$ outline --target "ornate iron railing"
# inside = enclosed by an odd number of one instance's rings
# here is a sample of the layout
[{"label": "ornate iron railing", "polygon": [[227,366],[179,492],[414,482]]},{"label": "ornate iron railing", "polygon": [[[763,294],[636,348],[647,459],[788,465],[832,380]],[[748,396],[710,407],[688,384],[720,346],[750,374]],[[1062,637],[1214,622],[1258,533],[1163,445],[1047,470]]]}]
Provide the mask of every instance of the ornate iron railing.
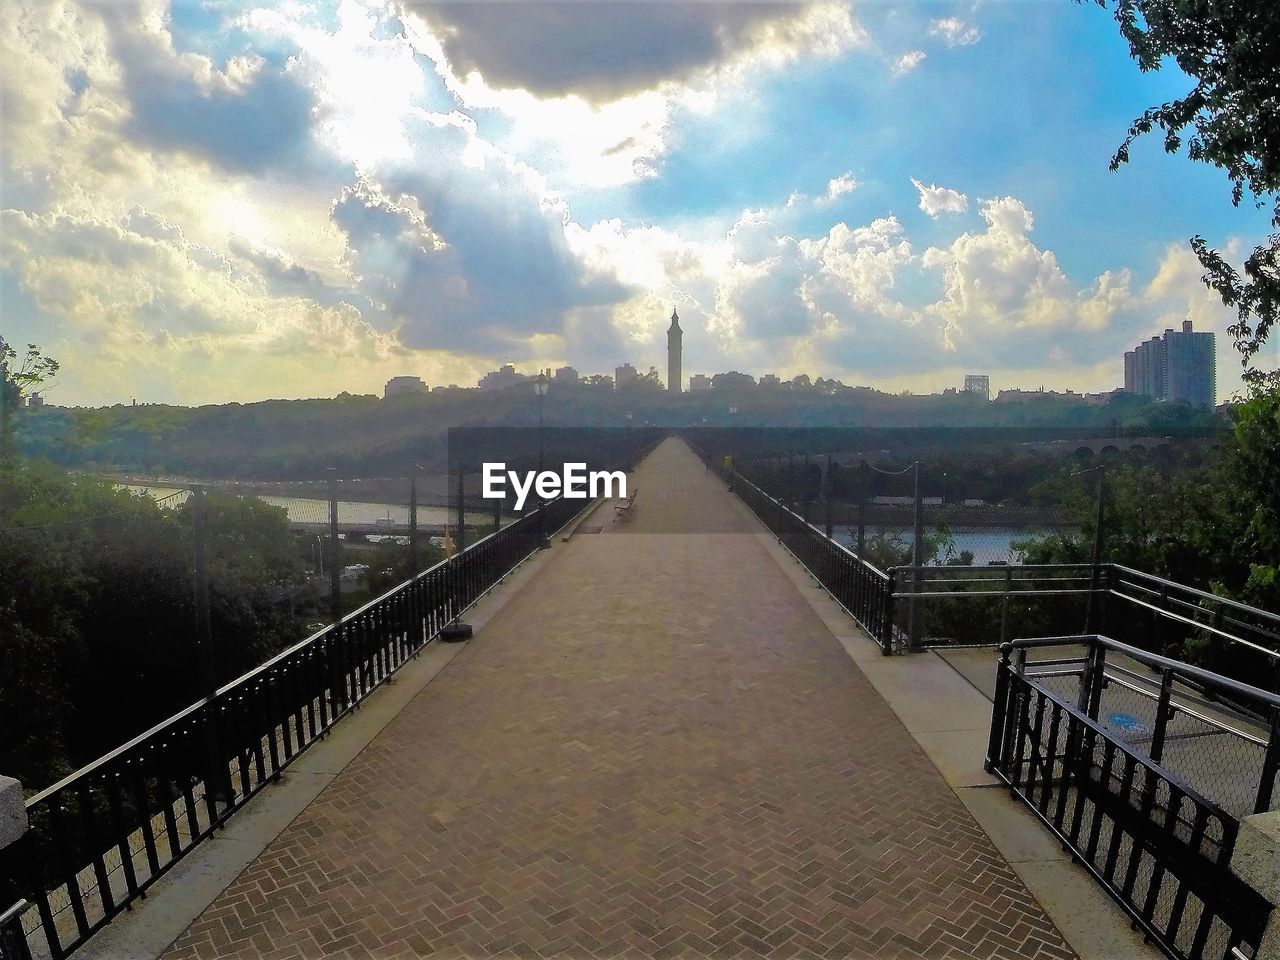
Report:
[{"label": "ornate iron railing", "polygon": [[[1145,933],[1175,960],[1252,956],[1261,940],[1271,905],[1228,870],[1239,824],[1237,818],[1161,761],[1170,735],[1169,723],[1177,709],[1189,709],[1178,701],[1187,680],[1231,691],[1274,710],[1280,698],[1098,636],[1018,640],[1001,646],[986,768],[1006,784],[1122,906]],[[1116,675],[1105,659],[1108,653],[1161,671],[1160,694],[1154,712],[1154,736],[1143,749],[1123,736],[1127,725],[1106,714],[1106,689]],[[1027,663],[1028,649],[1080,645],[1086,651]],[[1268,760],[1260,771],[1260,789],[1269,799],[1275,776],[1274,761]]]},{"label": "ornate iron railing", "polygon": [[[281,772],[475,602],[590,503],[558,498],[384,594],[106,755],[26,801],[30,829],[24,837],[0,853],[0,895],[24,896],[35,905],[25,913],[24,944],[44,942],[54,960],[65,957],[116,916]],[[21,953],[0,952],[0,960],[26,960]]]}]

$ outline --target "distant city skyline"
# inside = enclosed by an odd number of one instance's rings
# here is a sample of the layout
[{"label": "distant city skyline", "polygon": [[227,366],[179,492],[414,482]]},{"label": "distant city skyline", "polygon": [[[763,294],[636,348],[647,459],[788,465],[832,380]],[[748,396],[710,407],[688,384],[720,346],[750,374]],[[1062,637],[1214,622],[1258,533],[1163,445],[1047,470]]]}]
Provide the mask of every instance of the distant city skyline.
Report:
[{"label": "distant city skyline", "polygon": [[[1187,318],[1217,337],[1218,398],[1237,390],[1239,366],[1226,331],[1234,316],[1205,285],[1186,238],[1198,234],[1234,259],[1268,233],[1266,211],[1233,206],[1224,174],[1143,141],[1120,173],[1106,168],[1134,116],[1189,89],[1176,66],[1140,73],[1108,13],[1088,4],[851,2],[598,4],[501,4],[501,17],[465,15],[487,2],[172,0],[13,0],[0,6],[0,76],[7,106],[0,120],[0,313],[8,340],[35,343],[63,364],[50,404],[109,404],[128,398],[187,405],[363,392],[405,373],[431,384],[473,384],[508,358],[522,369],[610,370],[625,360],[667,371],[664,338],[674,306],[683,338],[680,381],[716,370],[818,376],[895,391],[937,392],[980,370],[995,390],[1034,385],[1094,392],[1117,386],[1116,356]],[[527,49],[569,50],[563,57],[513,57]],[[1275,342],[1258,359],[1276,365]]]}]

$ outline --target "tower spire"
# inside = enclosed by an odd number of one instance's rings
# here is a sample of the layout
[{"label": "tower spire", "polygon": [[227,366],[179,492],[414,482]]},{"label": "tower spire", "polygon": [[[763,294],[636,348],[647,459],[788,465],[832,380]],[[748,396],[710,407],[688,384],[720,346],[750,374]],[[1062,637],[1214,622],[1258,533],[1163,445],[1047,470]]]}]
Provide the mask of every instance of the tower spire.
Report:
[{"label": "tower spire", "polygon": [[678,394],[682,392],[682,331],[679,325],[678,312],[673,308],[670,326],[667,333],[668,343],[668,379],[667,388],[670,393]]}]

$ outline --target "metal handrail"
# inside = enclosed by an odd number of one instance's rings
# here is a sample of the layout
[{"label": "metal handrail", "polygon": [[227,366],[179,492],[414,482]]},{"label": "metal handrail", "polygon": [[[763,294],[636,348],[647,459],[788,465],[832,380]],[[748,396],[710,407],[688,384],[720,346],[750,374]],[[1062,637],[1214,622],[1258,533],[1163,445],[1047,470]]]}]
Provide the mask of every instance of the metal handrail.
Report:
[{"label": "metal handrail", "polygon": [[1088,634],[1016,639],[1010,642],[1012,649],[1031,649],[1056,645],[1075,644],[1098,645],[1123,654],[1134,660],[1162,670],[1170,670],[1176,675],[1187,677],[1213,688],[1224,689],[1275,708],[1280,709],[1280,695],[1241,682],[1187,663],[1149,652],[1133,646],[1099,634]]},{"label": "metal handrail", "polygon": [[1272,622],[1280,629],[1280,616],[1227,597],[1223,597],[1197,588],[1187,586],[1161,577],[1119,564],[1112,563],[1107,565],[1119,572],[1153,582],[1167,588],[1174,588],[1180,591],[1257,616]]},{"label": "metal handrail", "polygon": [[0,927],[15,919],[25,912],[29,904],[26,900],[20,899],[7,909],[0,913]]}]

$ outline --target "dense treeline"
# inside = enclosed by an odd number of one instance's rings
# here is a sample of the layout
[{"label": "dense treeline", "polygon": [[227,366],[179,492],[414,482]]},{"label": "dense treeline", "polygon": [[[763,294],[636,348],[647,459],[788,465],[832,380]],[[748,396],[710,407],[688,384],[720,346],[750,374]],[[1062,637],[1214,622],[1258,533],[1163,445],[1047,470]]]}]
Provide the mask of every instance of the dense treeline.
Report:
[{"label": "dense treeline", "polygon": [[[1280,611],[1280,500],[1280,383],[1263,381],[1246,401],[1233,409],[1233,430],[1216,458],[1179,470],[1164,470],[1153,464],[1125,464],[1107,473],[1103,517],[1102,553],[1105,561],[1120,563],[1273,611]],[[1072,562],[1089,560],[1096,527],[1096,494],[1075,477],[1058,480],[1078,519],[1078,533],[1036,539],[1023,546],[1027,562]]]},{"label": "dense treeline", "polygon": [[[344,476],[402,475],[417,464],[431,470],[444,466],[448,429],[460,426],[533,427],[539,420],[533,391],[523,386],[504,391],[454,390],[388,399],[348,395],[322,400],[271,401],[192,408],[146,405],[91,409],[51,408],[23,411],[18,438],[24,453],[81,469],[126,470],[149,474],[254,479],[315,479],[332,465]],[[1072,427],[1086,433],[1109,432],[1159,435],[1190,429],[1213,429],[1220,424],[1215,414],[1180,405],[1156,405],[1143,396],[1117,395],[1105,404],[1091,405],[1047,393],[1021,402],[993,404],[971,396],[898,396],[823,381],[770,387],[725,384],[705,393],[670,396],[651,384],[616,391],[609,387],[553,384],[544,409],[548,426],[768,427],[772,428],[949,426],[1006,427],[1033,425]]]},{"label": "dense treeline", "polygon": [[[46,784],[116,746],[201,696],[193,651],[193,504],[162,505],[104,482],[31,462],[15,461],[0,470],[0,769],[33,787]],[[314,595],[306,581],[307,572],[283,510],[250,498],[209,495],[206,499],[210,607],[219,678],[229,680],[304,635],[307,621],[316,619]]]}]

